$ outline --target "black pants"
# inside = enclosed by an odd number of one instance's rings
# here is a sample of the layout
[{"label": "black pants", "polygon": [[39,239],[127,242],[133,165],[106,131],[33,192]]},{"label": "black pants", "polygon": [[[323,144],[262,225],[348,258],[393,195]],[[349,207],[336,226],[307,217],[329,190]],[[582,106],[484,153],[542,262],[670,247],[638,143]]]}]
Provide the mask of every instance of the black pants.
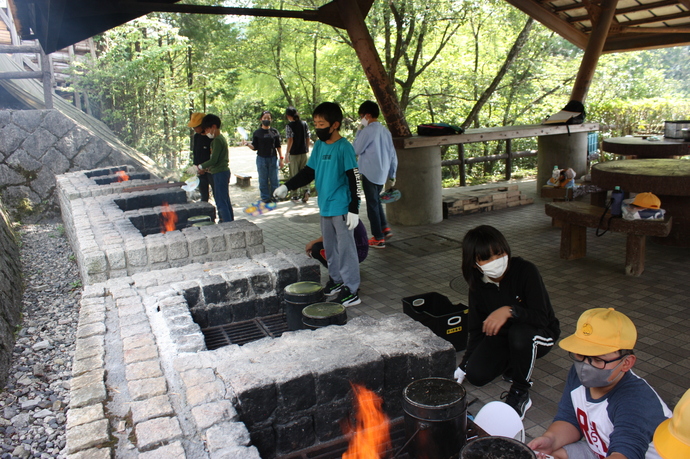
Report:
[{"label": "black pants", "polygon": [[213,175],[207,172],[198,176],[199,178],[199,183],[198,187],[201,197],[201,201],[205,202],[209,202],[209,185],[213,190]]},{"label": "black pants", "polygon": [[511,323],[507,330],[502,329],[500,334],[495,336],[485,336],[478,346],[474,350],[466,364],[465,372],[467,380],[475,386],[482,386],[490,382],[505,372],[512,376],[514,389],[528,390],[530,386],[529,382],[534,366],[535,360],[547,354],[556,342],[546,330],[540,329],[528,324]]}]

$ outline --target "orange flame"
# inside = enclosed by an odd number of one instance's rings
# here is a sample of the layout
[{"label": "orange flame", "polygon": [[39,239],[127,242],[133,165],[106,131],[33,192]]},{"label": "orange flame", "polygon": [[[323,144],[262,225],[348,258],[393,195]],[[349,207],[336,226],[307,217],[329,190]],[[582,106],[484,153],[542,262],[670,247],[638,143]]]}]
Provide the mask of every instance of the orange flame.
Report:
[{"label": "orange flame", "polygon": [[129,177],[126,172],[125,172],[121,170],[119,171],[117,171],[115,175],[117,176],[117,182],[128,181],[129,181]]},{"label": "orange flame", "polygon": [[355,430],[350,441],[348,450],[343,454],[342,459],[380,459],[391,448],[389,428],[389,420],[381,408],[382,400],[378,395],[362,386],[355,384],[351,384],[355,395],[356,421]]},{"label": "orange flame", "polygon": [[164,202],[163,205],[162,220],[161,233],[165,233],[171,231],[176,231],[176,224],[178,220],[178,217],[174,210],[169,206],[167,202]]}]

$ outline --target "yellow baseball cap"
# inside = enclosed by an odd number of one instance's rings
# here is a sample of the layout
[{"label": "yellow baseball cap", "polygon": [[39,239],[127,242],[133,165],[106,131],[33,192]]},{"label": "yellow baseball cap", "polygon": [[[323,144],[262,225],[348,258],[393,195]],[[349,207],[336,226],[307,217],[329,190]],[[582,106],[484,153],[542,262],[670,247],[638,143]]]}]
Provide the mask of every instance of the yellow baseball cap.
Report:
[{"label": "yellow baseball cap", "polygon": [[636,195],[632,203],[634,205],[640,207],[651,209],[660,209],[661,203],[660,199],[657,196],[650,192],[644,192]]},{"label": "yellow baseball cap", "polygon": [[578,320],[576,330],[574,334],[563,339],[559,343],[560,347],[569,352],[589,356],[596,356],[606,354],[623,349],[633,349],[636,342],[637,334],[635,325],[627,316],[611,308],[594,308],[584,312]]},{"label": "yellow baseball cap", "polygon": [[190,121],[188,122],[187,126],[191,128],[194,128],[200,125],[205,115],[204,113],[197,112],[193,113],[192,113],[190,117]]},{"label": "yellow baseball cap", "polygon": [[673,417],[662,422],[657,428],[654,434],[653,439],[654,446],[661,457],[665,459],[687,459],[690,455],[690,390],[687,390],[676,406],[673,412]]}]

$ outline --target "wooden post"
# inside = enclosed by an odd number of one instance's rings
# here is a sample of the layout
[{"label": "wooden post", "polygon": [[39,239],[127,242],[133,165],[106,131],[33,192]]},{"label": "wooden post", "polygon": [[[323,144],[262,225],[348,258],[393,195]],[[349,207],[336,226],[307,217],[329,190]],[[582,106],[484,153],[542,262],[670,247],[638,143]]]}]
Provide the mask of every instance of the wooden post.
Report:
[{"label": "wooden post", "polygon": [[506,180],[510,180],[511,179],[512,171],[512,143],[511,139],[506,139],[506,151],[507,155],[506,162],[506,170],[505,174]]},{"label": "wooden post", "polygon": [[460,170],[460,186],[466,186],[466,167],[464,153],[464,144],[458,144],[458,157],[460,162],[459,166]]},{"label": "wooden post", "polygon": [[614,17],[618,0],[603,0],[600,7],[598,18],[592,18],[594,23],[584,55],[572,90],[570,99],[582,102],[586,99],[587,93],[592,81],[600,55],[601,55],[607,38],[610,27]]},{"label": "wooden post", "polygon": [[40,56],[41,58],[41,70],[43,74],[42,80],[43,86],[44,99],[45,109],[53,109],[52,88],[52,82],[49,56],[47,55],[41,50]]},{"label": "wooden post", "polygon": [[393,137],[410,137],[411,133],[398,102],[394,87],[387,74],[376,49],[372,38],[365,24],[358,2],[350,0],[335,0],[341,17],[365,73]]}]

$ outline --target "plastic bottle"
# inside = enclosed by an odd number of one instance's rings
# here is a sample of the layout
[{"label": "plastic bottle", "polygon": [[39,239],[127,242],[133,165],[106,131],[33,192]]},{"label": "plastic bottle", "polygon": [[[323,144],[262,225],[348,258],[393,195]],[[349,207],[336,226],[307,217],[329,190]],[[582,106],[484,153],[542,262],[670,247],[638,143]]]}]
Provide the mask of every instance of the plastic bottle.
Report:
[{"label": "plastic bottle", "polygon": [[558,179],[560,174],[560,170],[557,165],[555,165],[552,172],[552,177],[555,181],[556,180]]},{"label": "plastic bottle", "polygon": [[624,197],[624,193],[619,186],[615,186],[611,194],[611,205],[610,212],[612,216],[618,217],[622,215],[622,202]]}]

